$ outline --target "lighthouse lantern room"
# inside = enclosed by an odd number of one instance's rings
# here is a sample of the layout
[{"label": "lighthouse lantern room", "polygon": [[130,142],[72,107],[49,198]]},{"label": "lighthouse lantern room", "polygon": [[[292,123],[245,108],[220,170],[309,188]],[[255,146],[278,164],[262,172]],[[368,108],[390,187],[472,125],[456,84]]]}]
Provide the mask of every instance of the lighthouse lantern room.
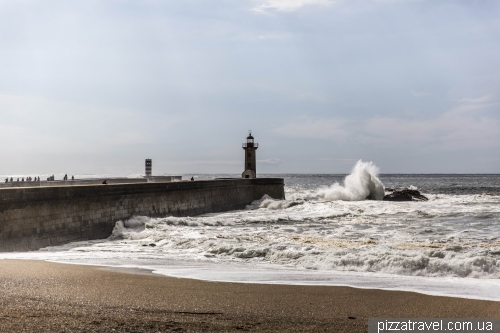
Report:
[{"label": "lighthouse lantern room", "polygon": [[256,149],[258,149],[258,143],[255,143],[251,132],[250,130],[247,138],[246,143],[243,143],[242,147],[245,151],[245,160],[244,171],[242,174],[242,178],[256,178]]}]

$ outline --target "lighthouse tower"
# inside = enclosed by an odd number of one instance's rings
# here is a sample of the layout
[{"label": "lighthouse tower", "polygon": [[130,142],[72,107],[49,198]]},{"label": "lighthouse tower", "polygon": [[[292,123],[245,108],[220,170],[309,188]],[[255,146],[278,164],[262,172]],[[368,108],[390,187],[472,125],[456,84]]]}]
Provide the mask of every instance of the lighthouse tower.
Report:
[{"label": "lighthouse tower", "polygon": [[152,160],[150,159],[146,159],[145,162],[145,171],[146,177],[151,177],[152,175]]},{"label": "lighthouse tower", "polygon": [[245,170],[242,174],[242,178],[256,178],[256,151],[258,148],[258,143],[254,143],[254,138],[249,130],[249,134],[247,138],[246,143],[243,143],[242,147],[245,151],[245,164],[244,166]]}]

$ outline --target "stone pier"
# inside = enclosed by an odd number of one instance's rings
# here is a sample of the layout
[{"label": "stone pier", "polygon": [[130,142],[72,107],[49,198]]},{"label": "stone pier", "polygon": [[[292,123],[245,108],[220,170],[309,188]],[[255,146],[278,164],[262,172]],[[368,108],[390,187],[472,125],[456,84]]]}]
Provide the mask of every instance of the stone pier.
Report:
[{"label": "stone pier", "polygon": [[191,181],[156,183],[144,183],[39,187],[0,188],[0,251],[26,251],[76,241],[107,238],[111,233],[117,221],[140,215],[153,217],[174,216],[187,216],[241,209],[266,194],[276,199],[284,199],[284,181],[280,178],[259,178],[255,179],[225,179],[202,181]]}]

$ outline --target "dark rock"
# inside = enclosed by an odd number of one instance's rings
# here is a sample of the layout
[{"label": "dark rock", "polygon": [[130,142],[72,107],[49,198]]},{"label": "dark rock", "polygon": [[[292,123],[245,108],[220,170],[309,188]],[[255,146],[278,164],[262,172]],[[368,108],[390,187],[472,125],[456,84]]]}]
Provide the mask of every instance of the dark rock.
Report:
[{"label": "dark rock", "polygon": [[157,245],[154,243],[150,243],[149,246],[154,247]]},{"label": "dark rock", "polygon": [[395,190],[391,193],[384,196],[383,200],[386,201],[426,201],[429,199],[428,198],[421,194],[418,190],[402,189],[403,190]]}]

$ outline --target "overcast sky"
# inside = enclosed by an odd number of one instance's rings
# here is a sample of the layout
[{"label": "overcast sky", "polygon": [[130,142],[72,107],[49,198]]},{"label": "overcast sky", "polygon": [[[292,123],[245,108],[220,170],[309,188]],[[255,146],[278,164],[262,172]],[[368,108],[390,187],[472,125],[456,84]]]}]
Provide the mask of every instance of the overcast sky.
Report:
[{"label": "overcast sky", "polygon": [[373,161],[383,173],[500,173],[500,1],[490,0],[344,0],[148,0],[114,0],[48,1],[0,0],[0,175],[62,173],[76,174],[109,173],[127,174],[144,172],[144,158],[153,158],[153,174],[206,173],[242,173],[244,156],[241,146],[250,128],[259,144],[257,173],[347,173],[357,160]]}]

